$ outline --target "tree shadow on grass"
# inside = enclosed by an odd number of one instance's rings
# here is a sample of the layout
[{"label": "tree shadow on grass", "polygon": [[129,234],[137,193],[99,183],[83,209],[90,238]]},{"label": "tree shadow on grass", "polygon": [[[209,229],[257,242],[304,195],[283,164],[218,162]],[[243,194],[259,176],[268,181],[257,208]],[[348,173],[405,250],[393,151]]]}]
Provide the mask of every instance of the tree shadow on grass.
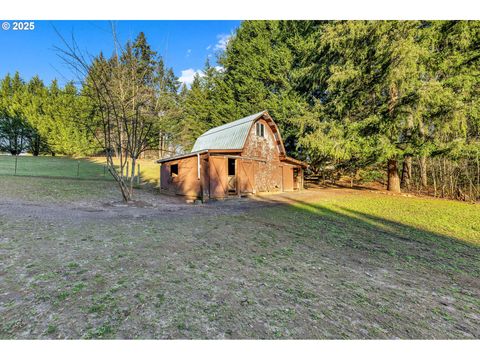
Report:
[{"label": "tree shadow on grass", "polygon": [[[314,260],[314,264],[321,267],[328,281],[317,281],[320,286],[327,285],[328,293],[319,292],[324,300],[334,297],[339,310],[332,315],[335,325],[340,324],[344,316],[357,319],[362,326],[377,324],[388,331],[386,337],[415,338],[449,338],[478,337],[478,313],[480,309],[480,247],[460,239],[399,222],[409,220],[400,218],[396,221],[349,208],[347,204],[317,203],[289,198],[291,206],[278,207],[274,213],[276,223],[285,224],[285,230],[292,233],[292,240],[305,246],[309,251],[303,255],[306,262]],[[348,328],[351,337],[362,337],[359,333]]]},{"label": "tree shadow on grass", "polygon": [[466,240],[447,236],[366,213],[335,205],[336,209],[319,204],[293,199],[291,206],[313,218],[314,222],[305,220],[298,226],[313,226],[324,232],[323,239],[337,246],[342,246],[350,251],[361,252],[363,256],[381,256],[385,261],[406,262],[412,267],[419,266],[433,268],[442,271],[460,273],[480,279],[480,247],[470,244]]},{"label": "tree shadow on grass", "polygon": [[[137,159],[137,164],[135,170],[135,176],[138,176],[138,170],[140,170],[140,178],[138,183],[136,178],[133,185],[136,187],[140,186],[143,188],[150,189],[158,188],[159,182],[159,174],[160,168],[159,164],[156,164],[154,160]],[[107,162],[105,157],[99,157],[93,158],[87,158],[81,159],[90,163],[95,166],[100,166],[105,168],[108,178],[113,179],[109,173],[107,168],[105,167]],[[113,158],[115,167],[118,173],[120,171],[119,158]],[[132,175],[131,174],[131,163],[129,159],[128,172],[128,176]],[[125,173],[127,169],[127,165],[126,164],[124,169]]]}]

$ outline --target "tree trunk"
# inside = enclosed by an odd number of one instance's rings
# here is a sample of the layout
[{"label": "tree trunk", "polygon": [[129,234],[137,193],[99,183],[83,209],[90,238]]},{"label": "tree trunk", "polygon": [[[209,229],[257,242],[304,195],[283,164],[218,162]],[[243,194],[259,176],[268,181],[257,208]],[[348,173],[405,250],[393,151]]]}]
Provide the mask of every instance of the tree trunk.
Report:
[{"label": "tree trunk", "polygon": [[420,159],[420,174],[421,184],[422,188],[427,188],[428,183],[427,180],[427,160],[426,156],[421,156]]},{"label": "tree trunk", "polygon": [[32,141],[31,139],[32,145],[32,155],[35,156],[39,156],[41,145],[41,139],[39,135],[34,135]]},{"label": "tree trunk", "polygon": [[[132,194],[127,183],[126,183],[125,179],[122,174],[119,174],[115,168],[114,164],[113,163],[112,154],[108,154],[107,157],[107,168],[108,170],[119,186],[124,202],[128,202],[132,199]],[[123,173],[123,169],[120,171]]]},{"label": "tree trunk", "polygon": [[159,157],[160,159],[164,158],[165,152],[165,136],[162,131],[159,131]]},{"label": "tree trunk", "polygon": [[401,187],[410,190],[411,181],[412,175],[412,156],[410,155],[405,155],[403,163],[402,172],[401,183]]},{"label": "tree trunk", "polygon": [[129,187],[130,193],[130,197],[134,196],[133,195],[133,186],[135,178],[136,160],[136,158],[131,158],[132,163],[131,170]]},{"label": "tree trunk", "polygon": [[400,187],[400,180],[398,170],[398,161],[394,159],[390,159],[389,161],[388,159],[387,170],[387,179],[388,177],[387,189],[388,191],[397,192],[401,192]]}]

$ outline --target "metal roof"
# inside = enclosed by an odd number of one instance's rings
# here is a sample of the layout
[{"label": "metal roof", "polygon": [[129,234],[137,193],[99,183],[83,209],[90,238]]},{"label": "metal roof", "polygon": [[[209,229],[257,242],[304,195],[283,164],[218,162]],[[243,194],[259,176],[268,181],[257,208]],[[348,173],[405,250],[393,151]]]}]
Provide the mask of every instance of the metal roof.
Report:
[{"label": "metal roof", "polygon": [[243,149],[247,137],[252,124],[266,112],[262,110],[262,112],[257,113],[229,123],[210,129],[199,137],[196,141],[191,152],[195,152],[203,150],[224,150]]},{"label": "metal roof", "polygon": [[201,150],[203,151],[198,151],[189,153],[176,155],[166,158],[161,159],[156,161],[157,163],[161,163],[170,161],[184,158],[192,156],[199,154],[202,154],[208,152],[205,150]]}]

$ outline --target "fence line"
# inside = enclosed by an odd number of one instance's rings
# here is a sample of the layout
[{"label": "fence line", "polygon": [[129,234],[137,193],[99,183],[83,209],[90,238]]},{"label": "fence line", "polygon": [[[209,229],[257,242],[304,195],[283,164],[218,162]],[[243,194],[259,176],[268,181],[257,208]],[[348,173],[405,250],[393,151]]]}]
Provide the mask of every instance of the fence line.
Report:
[{"label": "fence line", "polygon": [[79,179],[98,180],[112,180],[113,178],[107,170],[106,164],[91,161],[87,159],[83,160],[60,157],[44,157],[0,155],[0,175],[29,176]]}]

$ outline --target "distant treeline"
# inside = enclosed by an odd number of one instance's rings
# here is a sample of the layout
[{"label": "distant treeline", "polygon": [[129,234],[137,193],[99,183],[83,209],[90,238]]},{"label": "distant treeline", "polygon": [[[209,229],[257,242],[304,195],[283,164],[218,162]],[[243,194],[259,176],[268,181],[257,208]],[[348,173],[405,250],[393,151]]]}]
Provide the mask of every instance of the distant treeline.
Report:
[{"label": "distant treeline", "polygon": [[26,151],[36,155],[43,153],[72,155],[91,154],[95,152],[96,148],[91,135],[78,119],[87,115],[87,107],[80,97],[76,88],[72,83],[67,84],[64,88],[60,88],[55,80],[47,87],[37,75],[26,84],[21,78],[19,74],[15,72],[14,76],[8,75],[1,80],[0,87],[0,150],[16,155]]},{"label": "distant treeline", "polygon": [[[225,50],[218,54],[218,66],[212,67],[208,60],[202,72],[196,75],[190,88],[181,85],[159,56],[149,47],[143,34],[136,39],[132,47],[152,69],[151,87],[161,104],[150,141],[150,148],[159,150],[159,156],[189,150],[196,137],[211,127],[266,109],[279,124],[288,153],[310,163],[310,170],[315,173],[333,172],[361,180],[361,176],[381,168],[389,190],[412,189],[442,196],[469,200],[480,199],[480,21],[244,21],[231,37]],[[95,107],[70,83],[60,90],[55,82],[46,88],[37,77],[24,84],[18,75],[3,79],[1,86],[0,112],[2,119],[0,134],[2,147],[13,153],[18,151],[17,129],[23,128],[24,143],[34,154],[44,151],[69,154],[85,154],[97,151],[85,119],[95,118]],[[93,128],[93,133],[103,130]]]}]

